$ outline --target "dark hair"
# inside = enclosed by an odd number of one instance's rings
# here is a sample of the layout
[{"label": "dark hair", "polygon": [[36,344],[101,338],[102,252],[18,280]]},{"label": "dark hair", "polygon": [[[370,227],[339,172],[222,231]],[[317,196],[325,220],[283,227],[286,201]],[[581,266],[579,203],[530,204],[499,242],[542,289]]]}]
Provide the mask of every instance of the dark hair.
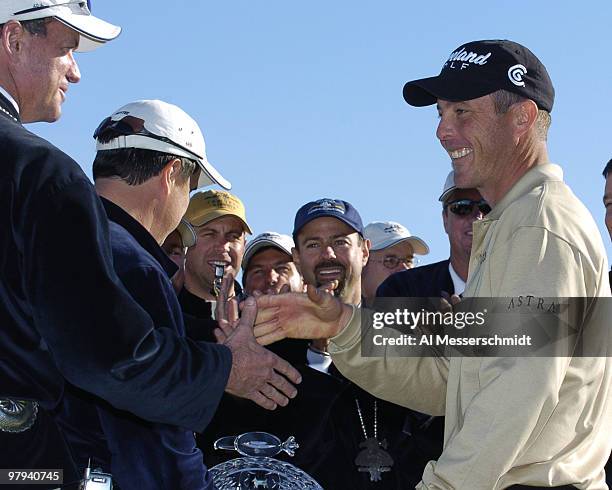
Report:
[{"label": "dark hair", "polygon": [[612,159],[610,159],[606,165],[603,171],[603,174],[604,178],[607,178],[609,174],[612,170]]},{"label": "dark hair", "polygon": [[[43,18],[20,21],[20,23],[26,31],[28,31],[31,35],[35,36],[37,35],[43,37],[47,37],[47,25],[54,17],[47,17]],[[5,25],[4,24],[0,25],[0,33]]]},{"label": "dark hair", "polygon": [[[490,94],[492,96],[496,114],[505,114],[509,109],[514,104],[528,100],[526,97],[515,93],[504,90],[499,90]],[[546,142],[549,127],[550,127],[552,121],[550,113],[544,109],[539,109],[536,121],[536,128],[540,139]]]},{"label": "dark hair", "polygon": [[98,151],[93,164],[93,173],[94,181],[99,178],[112,177],[119,177],[130,185],[139,185],[160,174],[164,167],[172,160],[177,159],[181,160],[181,174],[184,179],[188,179],[193,174],[197,167],[197,163],[187,158],[153,150],[143,149],[128,148]]},{"label": "dark hair", "polygon": [[[198,167],[194,160],[155,150],[131,148],[120,148],[122,149],[102,150],[97,152],[92,168],[94,181],[99,178],[119,177],[129,185],[139,185],[158,175],[171,160],[177,159],[181,160],[181,174],[184,179],[190,178]],[[108,128],[98,136],[98,141],[105,144],[123,134],[112,128]]]}]

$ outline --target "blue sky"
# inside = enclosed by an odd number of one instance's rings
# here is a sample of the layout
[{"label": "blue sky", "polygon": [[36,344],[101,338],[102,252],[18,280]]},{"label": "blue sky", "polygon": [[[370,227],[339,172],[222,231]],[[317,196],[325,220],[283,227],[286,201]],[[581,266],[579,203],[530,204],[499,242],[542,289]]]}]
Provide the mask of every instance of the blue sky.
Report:
[{"label": "blue sky", "polygon": [[511,2],[507,1],[441,2],[312,0],[307,2],[268,0],[185,1],[93,0],[93,13],[125,28],[119,39],[95,52],[77,55],[83,81],[71,88],[59,123],[31,125],[33,130],[55,143],[79,162],[89,175],[95,151],[91,134],[100,121],[118,107],[136,99],[157,98],[179,105],[197,120],[205,135],[209,160],[233,183],[233,192],[245,202],[249,222],[255,233],[269,230],[290,233],[295,212],[304,202],[325,196],[349,200],[360,212],[365,223],[375,220],[397,220],[428,242],[432,251],[421,263],[428,263],[448,257],[448,243],[442,227],[437,198],[451,163],[435,138],[436,108],[411,108],[402,99],[402,85],[408,80],[437,74],[451,51],[468,40],[504,38],[519,42],[530,48],[546,66],[557,90],[549,142],[550,159],[564,168],[566,180],[594,216],[604,237],[609,258],[612,250],[603,222],[603,166],[612,156],[612,61],[612,2]]}]

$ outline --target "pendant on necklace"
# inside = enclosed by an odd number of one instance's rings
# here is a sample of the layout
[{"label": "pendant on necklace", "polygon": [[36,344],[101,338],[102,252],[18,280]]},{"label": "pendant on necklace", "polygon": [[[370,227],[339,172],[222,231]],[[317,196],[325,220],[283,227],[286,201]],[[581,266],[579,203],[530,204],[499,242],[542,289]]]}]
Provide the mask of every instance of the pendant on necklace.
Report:
[{"label": "pendant on necklace", "polygon": [[358,446],[365,448],[359,452],[355,460],[359,472],[369,472],[370,476],[370,481],[376,482],[381,480],[381,473],[390,471],[394,463],[392,458],[386,450],[387,446],[386,440],[379,442],[375,437],[369,437]]}]

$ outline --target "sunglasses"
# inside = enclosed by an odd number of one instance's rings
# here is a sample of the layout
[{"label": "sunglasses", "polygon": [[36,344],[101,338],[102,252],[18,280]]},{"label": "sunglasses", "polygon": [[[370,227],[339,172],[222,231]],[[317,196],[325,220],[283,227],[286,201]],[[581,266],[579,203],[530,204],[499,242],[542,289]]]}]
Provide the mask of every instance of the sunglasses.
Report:
[{"label": "sunglasses", "polygon": [[460,216],[467,216],[473,213],[476,207],[481,214],[486,215],[491,211],[491,208],[485,200],[476,201],[468,199],[461,199],[454,201],[450,202],[445,205],[445,209],[449,209],[453,214]]}]

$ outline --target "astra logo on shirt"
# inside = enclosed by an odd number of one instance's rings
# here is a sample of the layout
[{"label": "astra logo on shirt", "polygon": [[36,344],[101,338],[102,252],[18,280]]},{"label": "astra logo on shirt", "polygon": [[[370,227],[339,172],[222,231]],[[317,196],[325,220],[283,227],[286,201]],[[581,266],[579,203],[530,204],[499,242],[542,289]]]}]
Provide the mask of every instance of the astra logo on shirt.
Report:
[{"label": "astra logo on shirt", "polygon": [[470,51],[466,51],[463,47],[461,49],[452,53],[442,68],[457,69],[462,70],[469,67],[472,64],[481,66],[486,64],[491,55],[491,51],[486,54],[481,54]]}]

